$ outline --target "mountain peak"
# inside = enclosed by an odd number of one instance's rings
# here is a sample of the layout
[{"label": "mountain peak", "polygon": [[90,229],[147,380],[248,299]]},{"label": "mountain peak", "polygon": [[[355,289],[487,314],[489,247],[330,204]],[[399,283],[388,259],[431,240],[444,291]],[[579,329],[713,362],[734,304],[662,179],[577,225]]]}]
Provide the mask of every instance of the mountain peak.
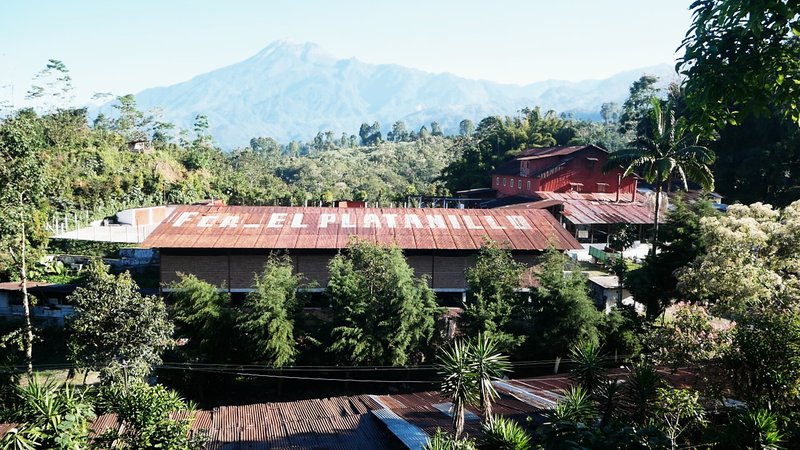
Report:
[{"label": "mountain peak", "polygon": [[272,42],[252,58],[261,60],[265,59],[284,58],[293,58],[300,59],[311,62],[334,62],[336,59],[315,43],[311,42],[303,42],[290,38],[284,38]]},{"label": "mountain peak", "polygon": [[[308,140],[321,131],[353,133],[363,122],[390,124],[402,119],[413,130],[437,120],[446,132],[457,132],[461,120],[467,118],[476,122],[487,116],[511,114],[523,107],[533,106],[573,113],[580,118],[598,118],[601,103],[612,101],[622,103],[628,94],[630,84],[641,76],[641,71],[632,71],[602,80],[535,83],[523,86],[468,79],[449,74],[433,74],[397,65],[362,63],[355,59],[334,58],[315,43],[282,39],[271,43],[258,53],[242,62],[213,71],[176,85],[143,91],[135,97],[141,109],[162,107],[165,119],[190,129],[197,113],[206,115],[221,146],[228,149],[248,143],[251,137],[270,136],[284,143],[292,139]],[[671,79],[674,68],[663,72],[653,71],[664,79]]]}]

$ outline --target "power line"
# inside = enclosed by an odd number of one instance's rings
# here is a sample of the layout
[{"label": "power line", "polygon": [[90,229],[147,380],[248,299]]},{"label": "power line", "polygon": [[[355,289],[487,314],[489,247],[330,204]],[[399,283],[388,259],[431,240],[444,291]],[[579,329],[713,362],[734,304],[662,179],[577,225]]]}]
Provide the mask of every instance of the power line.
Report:
[{"label": "power line", "polygon": [[437,384],[440,380],[385,380],[363,379],[335,378],[314,377],[266,374],[262,374],[239,372],[233,372],[221,370],[205,369],[192,369],[181,367],[159,366],[164,369],[188,370],[211,373],[216,373],[240,376],[263,378],[268,378],[311,381],[342,382],[377,383],[394,383]]},{"label": "power line", "polygon": [[[176,362],[165,362],[161,365],[154,366],[154,368],[186,368],[191,370],[208,369],[214,369],[238,371],[246,370],[251,371],[307,372],[363,372],[367,371],[374,372],[397,371],[432,370],[438,369],[437,365],[389,366],[343,366],[317,365],[278,367],[271,365],[255,364],[216,363],[198,362]],[[554,363],[554,359],[544,360],[515,361],[509,362],[510,367],[524,368],[528,367],[549,366]],[[51,363],[49,364],[37,364],[35,368],[47,370],[72,369],[84,369],[72,363]],[[619,360],[623,361],[633,355],[618,355],[617,357],[609,356],[600,358],[604,361]],[[20,365],[2,367],[0,371],[18,370],[25,367]],[[563,358],[560,363],[565,364],[575,363],[573,359]]]}]

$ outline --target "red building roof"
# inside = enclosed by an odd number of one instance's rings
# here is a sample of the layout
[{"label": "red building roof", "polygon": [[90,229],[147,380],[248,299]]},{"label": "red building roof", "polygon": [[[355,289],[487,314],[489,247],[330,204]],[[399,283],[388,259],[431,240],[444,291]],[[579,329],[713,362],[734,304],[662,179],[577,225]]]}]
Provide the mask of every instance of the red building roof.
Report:
[{"label": "red building roof", "polygon": [[608,153],[608,151],[600,147],[593,145],[587,145],[583,146],[562,146],[543,148],[533,148],[524,150],[518,155],[516,159],[521,161],[524,160],[530,160],[561,156],[567,156],[588,149],[596,149]]},{"label": "red building roof", "polygon": [[512,250],[544,250],[551,246],[561,250],[580,248],[580,244],[561,226],[549,212],[543,210],[517,211],[500,210],[412,209],[361,208],[357,209],[286,207],[217,207],[183,206],[177,208],[142,244],[147,247],[164,248],[317,249],[338,249],[346,247],[352,236],[381,244],[396,245],[402,249],[427,250],[472,250],[480,248],[487,239],[503,244],[507,243]]}]

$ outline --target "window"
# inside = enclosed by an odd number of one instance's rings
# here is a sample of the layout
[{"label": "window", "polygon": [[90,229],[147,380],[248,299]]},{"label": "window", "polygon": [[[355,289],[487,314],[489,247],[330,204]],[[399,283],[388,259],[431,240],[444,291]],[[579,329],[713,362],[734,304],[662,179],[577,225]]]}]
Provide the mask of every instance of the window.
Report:
[{"label": "window", "polygon": [[500,184],[500,177],[496,177],[496,186],[498,186],[499,188]]},{"label": "window", "polygon": [[597,183],[597,192],[599,193],[603,193],[608,192],[608,183]]},{"label": "window", "polygon": [[505,176],[503,179],[503,186],[505,187],[507,182]]},{"label": "window", "polygon": [[530,191],[531,189],[531,182],[529,179],[527,182],[527,190]]},{"label": "window", "polygon": [[520,191],[522,188],[522,180],[521,179],[519,180],[518,181],[517,187]]},{"label": "window", "polygon": [[510,178],[510,181],[509,186],[513,188],[514,186],[514,178]]}]

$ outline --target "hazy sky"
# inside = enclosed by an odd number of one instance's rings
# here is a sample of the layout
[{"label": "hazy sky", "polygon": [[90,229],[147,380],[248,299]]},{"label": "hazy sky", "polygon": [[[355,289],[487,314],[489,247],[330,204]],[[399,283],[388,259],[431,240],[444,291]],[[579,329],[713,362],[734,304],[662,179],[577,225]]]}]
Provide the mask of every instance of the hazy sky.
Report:
[{"label": "hazy sky", "polygon": [[617,72],[675,61],[675,52],[690,23],[689,0],[637,0],[399,1],[297,0],[291,1],[101,0],[1,0],[0,5],[0,100],[9,98],[13,87],[15,104],[19,105],[30,86],[32,75],[43,68],[49,58],[61,59],[70,70],[79,102],[84,101],[94,92],[134,93],[149,87],[173,84],[211,70],[243,60],[280,38],[315,42],[335,56],[343,58],[355,57],[367,63],[394,63],[433,72],[450,72],[460,76],[521,84],[547,79],[577,80],[607,77]]}]

